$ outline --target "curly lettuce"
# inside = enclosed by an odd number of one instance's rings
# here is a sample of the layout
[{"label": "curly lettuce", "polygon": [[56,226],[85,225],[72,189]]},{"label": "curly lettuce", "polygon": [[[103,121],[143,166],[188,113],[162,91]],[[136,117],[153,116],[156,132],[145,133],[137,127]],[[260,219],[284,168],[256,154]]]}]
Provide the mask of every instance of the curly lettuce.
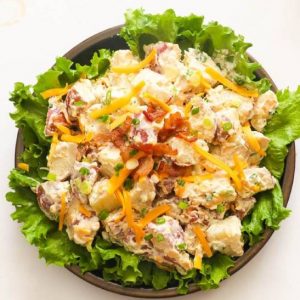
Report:
[{"label": "curly lettuce", "polygon": [[143,9],[137,9],[135,10],[128,10],[125,15],[126,22],[120,33],[134,54],[144,57],[144,52],[143,47],[148,44],[160,41],[175,43],[183,50],[190,48],[195,48],[205,52],[212,57],[222,50],[226,50],[225,60],[234,62],[235,66],[233,79],[239,84],[243,84],[256,87],[262,93],[269,89],[271,85],[269,81],[265,78],[259,80],[254,73],[260,68],[259,64],[250,60],[246,52],[248,48],[252,46],[252,44],[245,42],[243,36],[236,34],[231,28],[223,26],[216,22],[212,22],[208,24],[203,23],[205,17],[192,14],[186,17],[176,16],[175,12],[171,9],[167,10],[161,14],[146,14]]},{"label": "curly lettuce", "polygon": [[[10,99],[14,103],[16,110],[11,115],[17,127],[21,129],[24,146],[21,160],[30,165],[30,172],[13,169],[9,177],[11,192],[7,193],[6,198],[15,208],[12,218],[22,224],[21,230],[28,241],[39,249],[39,256],[49,263],[61,266],[78,265],[83,272],[91,271],[107,280],[120,283],[125,286],[140,286],[162,289],[176,285],[178,293],[184,294],[188,292],[190,283],[195,283],[204,290],[218,287],[220,282],[229,276],[228,271],[234,264],[233,259],[217,252],[212,258],[206,258],[200,271],[192,270],[184,276],[175,271],[171,272],[160,269],[153,263],[146,261],[122,248],[97,237],[89,251],[69,240],[66,231],[58,231],[56,223],[48,219],[40,209],[37,203],[35,194],[32,190],[46,177],[46,157],[49,151],[50,141],[44,134],[44,129],[48,104],[39,94],[49,88],[63,87],[83,77],[93,79],[103,75],[108,68],[111,55],[109,50],[103,49],[94,54],[89,65],[76,64],[63,57],[57,58],[55,66],[38,77],[37,83],[33,86],[16,83]],[[161,40],[178,43],[183,50],[192,47],[198,48],[212,55],[221,49],[227,49],[228,60],[232,55],[236,65],[236,73],[242,83],[255,85],[262,91],[269,88],[268,82],[264,79],[257,81],[255,71],[259,68],[258,64],[250,62],[246,52],[250,44],[245,42],[243,37],[237,35],[229,28],[214,22],[207,25],[203,25],[203,17],[192,15],[185,17],[176,16],[172,9],[158,15],[145,14],[143,10],[136,10],[126,12],[126,24],[121,31],[121,35],[134,53],[143,56],[143,45]],[[284,91],[278,93],[280,106],[266,128],[266,133],[272,140],[264,163],[279,180],[283,170],[285,157],[287,153],[287,145],[300,136],[300,127],[296,117],[300,109],[300,87],[296,92]],[[281,189],[278,183],[274,190],[260,194],[257,203],[252,213],[243,223],[243,229],[252,244],[259,240],[266,226],[277,229],[281,220],[288,216],[289,211],[284,208]]]}]

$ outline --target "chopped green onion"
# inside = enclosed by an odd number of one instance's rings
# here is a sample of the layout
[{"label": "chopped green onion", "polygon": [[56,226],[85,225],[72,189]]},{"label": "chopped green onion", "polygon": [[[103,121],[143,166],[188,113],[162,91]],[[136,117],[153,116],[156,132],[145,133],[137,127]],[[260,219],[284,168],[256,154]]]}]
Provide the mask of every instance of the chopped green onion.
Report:
[{"label": "chopped green onion", "polygon": [[131,157],[136,155],[138,152],[138,150],[136,149],[132,149],[129,153],[129,154]]},{"label": "chopped green onion", "polygon": [[184,251],[187,247],[186,243],[181,243],[177,245],[178,250],[183,251]]},{"label": "chopped green onion", "polygon": [[132,124],[135,125],[136,125],[140,124],[140,120],[138,118],[134,118],[132,121]]},{"label": "chopped green onion", "polygon": [[77,106],[81,106],[85,104],[85,102],[81,101],[78,101],[74,102],[74,105]]},{"label": "chopped green onion", "polygon": [[100,117],[99,116],[99,120],[104,123],[106,123],[108,121],[109,117],[109,115],[104,115]]},{"label": "chopped green onion", "polygon": [[179,200],[178,207],[183,210],[187,208],[188,208],[188,203],[185,201],[181,200],[180,202]]},{"label": "chopped green onion", "polygon": [[185,185],[185,181],[184,180],[180,178],[181,179],[177,179],[176,181],[178,185],[183,187]]},{"label": "chopped green onion", "polygon": [[217,213],[223,213],[225,209],[224,205],[222,204],[218,204],[216,210]]},{"label": "chopped green onion", "polygon": [[80,174],[84,176],[85,175],[89,175],[90,174],[90,170],[89,169],[85,167],[81,167],[79,171]]},{"label": "chopped green onion", "polygon": [[87,181],[86,180],[82,181],[81,182],[80,178],[78,178],[75,180],[75,184],[78,188],[81,193],[87,195],[91,193],[91,188],[92,190],[90,183]]},{"label": "chopped green onion", "polygon": [[150,234],[145,235],[144,239],[147,241],[150,241],[153,237],[153,236],[150,232]]},{"label": "chopped green onion", "polygon": [[156,235],[156,240],[159,242],[164,241],[164,236],[163,235],[159,233],[159,234]]},{"label": "chopped green onion", "polygon": [[133,187],[134,183],[132,178],[128,177],[124,182],[123,186],[126,191],[130,191]]},{"label": "chopped green onion", "polygon": [[52,181],[56,181],[56,174],[50,173],[48,173],[47,178],[46,176],[47,180]]},{"label": "chopped green onion", "polygon": [[120,170],[124,168],[124,164],[122,163],[117,163],[114,168],[114,169],[117,177],[119,174]]},{"label": "chopped green onion", "polygon": [[191,110],[191,114],[194,115],[198,114],[200,110],[199,107],[196,107]]},{"label": "chopped green onion", "polygon": [[164,224],[166,221],[164,217],[158,217],[156,220],[156,224]]},{"label": "chopped green onion", "polygon": [[106,92],[106,96],[104,101],[104,105],[109,105],[111,103],[112,95],[110,94],[112,94],[111,90],[109,90]]},{"label": "chopped green onion", "polygon": [[147,213],[147,208],[144,207],[144,209],[143,207],[140,213],[143,218]]},{"label": "chopped green onion", "polygon": [[211,119],[207,118],[206,117],[203,121],[203,124],[205,128],[210,129],[213,127],[213,123]]},{"label": "chopped green onion", "polygon": [[230,122],[224,122],[222,125],[223,130],[226,131],[230,131],[228,130],[232,129],[232,123]]},{"label": "chopped green onion", "polygon": [[102,220],[104,220],[108,217],[109,213],[106,209],[105,209],[101,211],[99,215],[99,219]]}]

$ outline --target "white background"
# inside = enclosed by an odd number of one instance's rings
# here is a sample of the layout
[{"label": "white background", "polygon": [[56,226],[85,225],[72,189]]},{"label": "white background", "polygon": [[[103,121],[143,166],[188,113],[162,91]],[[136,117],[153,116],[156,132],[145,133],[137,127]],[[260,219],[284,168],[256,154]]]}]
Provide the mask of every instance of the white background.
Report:
[{"label": "white background", "polygon": [[[90,299],[126,299],[124,297],[101,290],[79,279],[63,268],[48,266],[38,258],[37,250],[28,244],[20,232],[18,224],[12,221],[9,216],[13,209],[4,199],[7,191],[7,175],[14,163],[14,149],[17,131],[8,115],[13,108],[7,99],[15,81],[21,81],[32,84],[36,75],[50,67],[56,56],[61,55],[86,38],[100,31],[123,22],[123,13],[128,8],[144,7],[148,12],[160,12],[167,8],[174,8],[178,14],[196,13],[205,15],[207,20],[216,20],[235,29],[239,33],[245,35],[254,45],[250,52],[256,57],[269,72],[280,89],[289,86],[294,90],[300,82],[299,72],[300,68],[300,1],[290,0],[263,1],[259,0],[202,0],[195,1],[181,0],[108,0],[23,0],[23,8],[19,16],[20,0],[0,0],[0,170],[1,199],[0,204],[0,300]],[[263,250],[246,266],[231,278],[222,283],[219,289],[185,296],[185,299],[231,299],[300,300],[300,238],[299,234],[300,222],[300,202],[298,198],[300,194],[300,171],[297,167],[294,185],[289,204],[293,212],[290,218],[282,223],[281,230],[275,233]],[[3,24],[6,20],[15,18],[20,19],[10,24]]]}]

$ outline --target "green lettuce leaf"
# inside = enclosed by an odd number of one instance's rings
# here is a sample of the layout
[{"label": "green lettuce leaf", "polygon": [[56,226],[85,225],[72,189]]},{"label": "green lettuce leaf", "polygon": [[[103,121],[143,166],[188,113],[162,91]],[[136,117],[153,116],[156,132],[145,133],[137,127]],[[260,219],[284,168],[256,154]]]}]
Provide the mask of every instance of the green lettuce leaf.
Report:
[{"label": "green lettuce leaf", "polygon": [[221,50],[228,50],[225,58],[235,63],[235,71],[236,75],[231,79],[240,84],[258,88],[260,92],[264,92],[270,88],[270,84],[267,79],[257,80],[255,73],[260,67],[259,63],[251,62],[246,52],[252,44],[244,42],[244,37],[236,34],[231,28],[223,26],[216,22],[212,22],[206,25],[203,24],[204,17],[192,15],[184,17],[176,16],[175,12],[171,9],[167,10],[161,14],[146,14],[143,9],[137,9],[135,10],[128,10],[125,15],[126,22],[120,33],[127,43],[130,49],[137,55],[143,58],[144,54],[143,46],[152,43],[161,41],[177,43],[182,50],[184,50],[190,47],[197,48],[212,56],[216,55]]},{"label": "green lettuce leaf", "polygon": [[[300,137],[300,123],[298,119],[300,112],[300,87],[294,92],[287,89],[277,93],[279,105],[275,113],[265,126],[264,134],[271,139],[267,154],[262,163],[272,174],[279,181],[284,171],[285,160],[288,150],[288,145],[292,142]],[[279,228],[279,223],[290,215],[290,211],[283,206],[283,197],[281,188],[278,182],[273,190],[260,193],[257,197],[257,202],[254,207],[253,211],[243,222],[243,230],[249,239],[249,244],[252,245],[259,241],[266,226],[275,230]]]},{"label": "green lettuce leaf", "polygon": [[254,208],[252,213],[246,217],[243,221],[243,232],[247,234],[249,241],[250,247],[254,244],[259,241],[263,232],[266,227],[276,230],[279,229],[280,222],[289,216],[290,210],[283,206],[283,197],[281,187],[277,181],[274,189],[260,193],[257,197],[257,201]]},{"label": "green lettuce leaf", "polygon": [[[66,231],[58,231],[56,222],[50,221],[39,208],[35,195],[32,190],[46,176],[46,156],[49,152],[50,140],[44,134],[44,129],[48,104],[40,95],[42,91],[70,84],[82,77],[93,79],[103,75],[109,66],[110,50],[101,50],[94,54],[89,65],[80,65],[62,57],[57,58],[55,66],[38,77],[37,83],[33,86],[16,83],[10,99],[14,104],[17,110],[10,115],[22,132],[25,149],[21,156],[22,160],[30,165],[30,172],[12,170],[9,179],[12,192],[7,193],[6,198],[15,208],[12,218],[22,224],[21,230],[28,241],[38,247],[40,257],[44,258],[46,262],[62,266],[74,264],[80,266],[82,272],[93,271],[107,280],[117,282],[127,286],[140,286],[161,289],[171,286],[178,286],[178,293],[186,294],[190,283],[196,283],[204,290],[217,287],[221,280],[228,277],[228,270],[235,262],[229,257],[219,253],[208,259],[204,259],[202,271],[192,270],[184,276],[174,271],[170,272],[160,269],[153,263],[146,261],[118,246],[109,243],[98,236],[90,250],[76,244],[68,238]],[[237,78],[233,78],[242,84],[257,86],[261,90],[268,90],[269,84],[265,79],[256,82],[255,72],[260,65],[249,61],[246,51],[251,44],[245,42],[243,37],[237,35],[229,28],[214,22],[207,25],[203,25],[203,17],[192,15],[185,17],[177,17],[172,9],[160,15],[145,14],[143,10],[127,11],[125,24],[120,35],[126,40],[131,50],[143,57],[143,45],[161,40],[180,44],[181,50],[192,46],[201,49],[211,55],[217,54],[219,50],[228,49],[228,58],[236,63]],[[282,173],[288,144],[299,136],[300,129],[296,121],[299,107],[299,89],[294,93],[286,90],[278,94],[280,106],[266,128],[266,133],[272,140],[264,163],[278,179]],[[283,206],[281,189],[278,182],[274,190],[261,193],[251,215],[247,217],[243,223],[243,230],[252,244],[258,240],[266,227],[277,229],[281,220],[288,216],[289,212]]]},{"label": "green lettuce leaf", "polygon": [[229,276],[228,272],[229,268],[233,266],[234,265],[234,261],[228,256],[224,255],[225,254],[216,253],[212,258],[206,259],[203,260],[203,264],[202,268],[200,272],[202,276],[198,284],[202,290],[206,290],[218,287],[220,282],[224,279],[225,279]]},{"label": "green lettuce leaf", "polygon": [[270,172],[278,179],[281,178],[284,168],[285,158],[288,152],[288,145],[292,142],[300,137],[300,123],[299,119],[300,113],[300,86],[293,92],[287,89],[277,93],[279,104],[279,106],[274,114],[265,127],[264,134],[271,139],[266,158],[263,161],[263,165],[267,167]]}]

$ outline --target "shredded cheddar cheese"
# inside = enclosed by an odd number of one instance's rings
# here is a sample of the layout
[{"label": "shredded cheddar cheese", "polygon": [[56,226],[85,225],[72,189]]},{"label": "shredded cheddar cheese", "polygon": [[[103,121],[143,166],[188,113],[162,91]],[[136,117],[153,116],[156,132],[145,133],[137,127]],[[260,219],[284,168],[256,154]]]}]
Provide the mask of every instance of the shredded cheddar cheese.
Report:
[{"label": "shredded cheddar cheese", "polygon": [[246,179],[245,178],[245,176],[243,170],[246,166],[247,168],[247,163],[244,162],[240,160],[237,154],[235,153],[233,156],[233,160],[235,165],[235,169],[239,175],[242,180]]},{"label": "shredded cheddar cheese", "polygon": [[63,88],[57,88],[49,89],[43,92],[41,92],[41,96],[45,99],[47,99],[54,96],[62,96],[66,94],[67,94],[67,93],[70,88],[70,86],[67,86]]},{"label": "shredded cheddar cheese", "polygon": [[148,93],[145,93],[143,96],[148,99],[148,100],[156,105],[160,106],[161,108],[167,112],[171,112],[171,108],[163,101],[159,99],[158,99],[152,95]]},{"label": "shredded cheddar cheese", "polygon": [[80,213],[86,217],[89,218],[92,216],[92,212],[85,207],[84,205],[80,205],[79,208]]},{"label": "shredded cheddar cheese", "polygon": [[[123,184],[126,179],[131,173],[134,170],[130,170],[125,167],[120,170],[118,175],[114,175],[109,179],[108,188],[108,193],[110,194],[114,194]],[[140,152],[131,158],[139,159],[145,156],[145,154],[144,152]]]},{"label": "shredded cheddar cheese", "polygon": [[123,73],[127,74],[131,73],[135,73],[149,65],[156,55],[156,49],[152,49],[148,56],[143,59],[145,60],[143,60],[137,64],[133,65],[126,66],[113,66],[111,69],[112,72],[119,73]]},{"label": "shredded cheddar cheese", "polygon": [[145,234],[141,227],[136,224],[134,220],[133,213],[130,196],[129,191],[128,193],[125,189],[123,192],[123,201],[125,209],[125,218],[127,222],[129,227],[134,231],[136,238],[136,240],[138,244],[140,243]]},{"label": "shredded cheddar cheese", "polygon": [[142,81],[135,86],[134,86],[130,92],[126,95],[122,97],[112,100],[111,103],[99,109],[93,110],[90,114],[90,116],[94,119],[96,119],[104,115],[110,114],[126,105],[128,105],[133,97],[137,96],[144,86],[146,82]]},{"label": "shredded cheddar cheese", "polygon": [[197,237],[202,247],[204,253],[209,257],[213,256],[212,255],[212,252],[205,235],[200,226],[198,225],[194,225],[193,228],[193,230]]},{"label": "shredded cheddar cheese", "polygon": [[116,118],[109,126],[110,130],[112,130],[116,128],[121,125],[121,124],[125,122],[126,118],[132,114],[130,113],[126,113]]},{"label": "shredded cheddar cheese", "polygon": [[29,172],[29,165],[25,163],[18,163],[18,165],[17,165],[19,169],[23,170],[27,172]]},{"label": "shredded cheddar cheese", "polygon": [[121,204],[122,206],[122,210],[120,216],[116,219],[113,221],[118,222],[125,216],[126,211],[125,213],[124,198],[122,192],[121,193],[120,189],[116,191],[115,194],[115,195],[117,199]]},{"label": "shredded cheddar cheese", "polygon": [[60,138],[61,138],[61,141],[77,143],[77,144],[81,144],[82,143],[91,141],[93,137],[93,133],[90,132],[86,134],[73,135],[67,134],[62,134]]},{"label": "shredded cheddar cheese", "polygon": [[208,74],[214,79],[222,84],[231,90],[245,97],[258,97],[259,95],[260,94],[256,91],[258,90],[249,90],[245,88],[234,83],[223,76],[222,74],[210,67],[207,67],[205,71]]},{"label": "shredded cheddar cheese", "polygon": [[151,211],[146,214],[144,218],[139,221],[138,225],[142,228],[143,228],[149,224],[151,222],[161,215],[162,215],[169,211],[172,208],[167,204],[163,204],[158,206],[157,206],[151,210]]},{"label": "shredded cheddar cheese", "polygon": [[60,124],[56,124],[58,125],[55,125],[57,129],[61,132],[65,134],[67,134],[71,135],[71,130],[65,126]]},{"label": "shredded cheddar cheese", "polygon": [[261,147],[255,136],[254,136],[252,132],[249,124],[246,124],[242,129],[245,136],[247,142],[252,150],[258,153],[259,155],[264,156],[266,155],[265,151],[262,149],[261,148]]},{"label": "shredded cheddar cheese", "polygon": [[184,112],[184,114],[186,118],[188,118],[192,108],[192,104],[193,103],[189,102],[185,105]]},{"label": "shredded cheddar cheese", "polygon": [[66,192],[64,192],[61,197],[61,207],[59,217],[59,231],[62,231],[64,223],[64,219],[66,211]]},{"label": "shredded cheddar cheese", "polygon": [[200,270],[201,270],[202,264],[202,257],[200,255],[196,254],[194,258],[193,265],[194,263],[194,268]]},{"label": "shredded cheddar cheese", "polygon": [[228,165],[218,158],[211,154],[194,143],[193,146],[194,150],[199,154],[209,161],[225,171],[231,177],[235,184],[237,188],[237,189],[241,189],[241,183],[235,171],[231,169]]}]

